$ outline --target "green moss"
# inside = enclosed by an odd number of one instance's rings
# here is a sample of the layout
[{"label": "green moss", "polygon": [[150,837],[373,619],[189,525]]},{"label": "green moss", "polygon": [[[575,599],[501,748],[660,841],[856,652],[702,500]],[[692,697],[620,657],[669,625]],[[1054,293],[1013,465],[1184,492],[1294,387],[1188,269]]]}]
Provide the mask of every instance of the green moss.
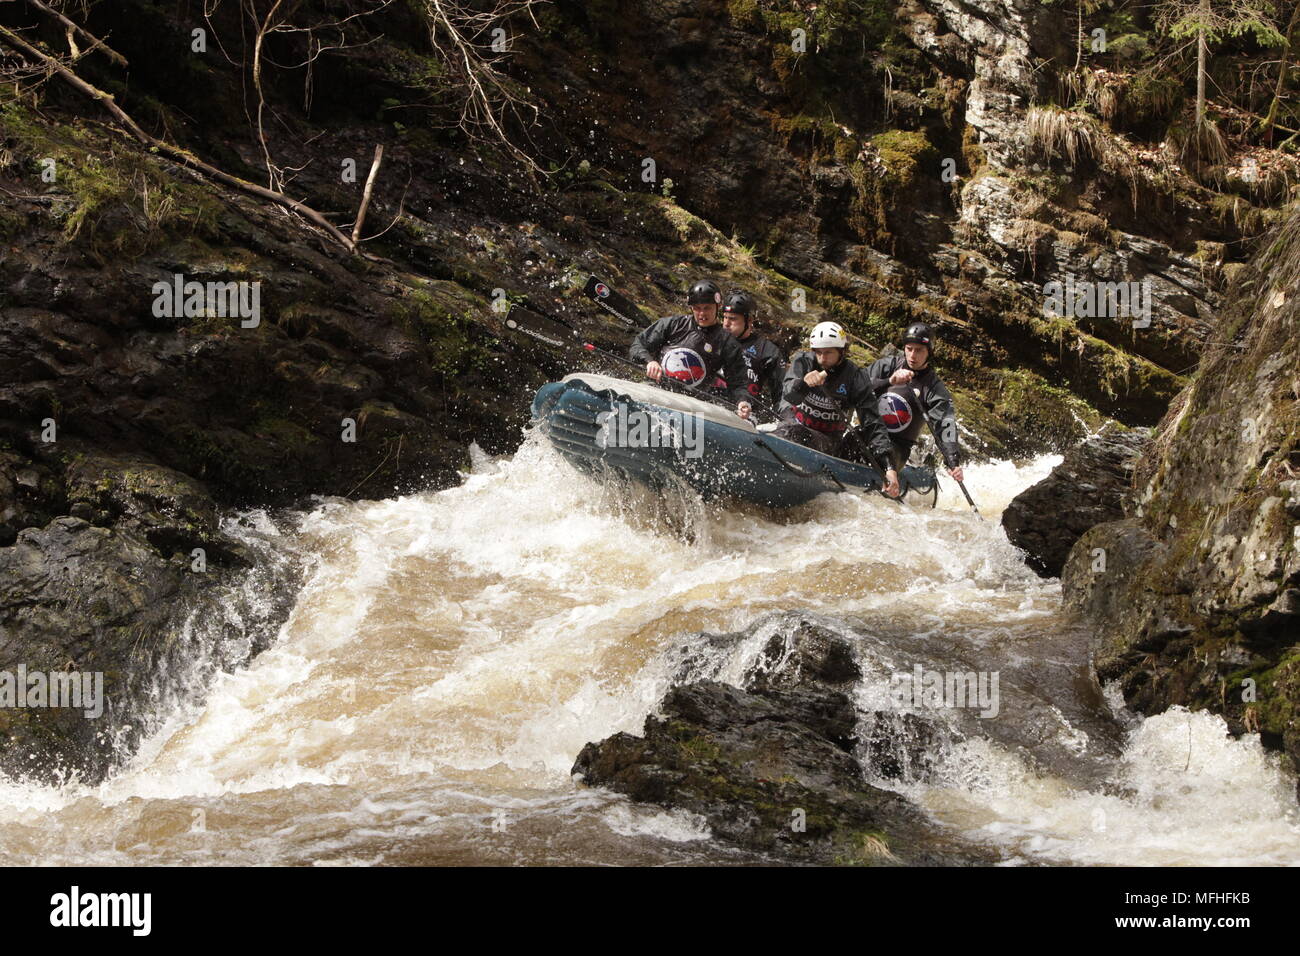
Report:
[{"label": "green moss", "polygon": [[835,834],[833,842],[837,849],[834,860],[837,865],[848,866],[872,866],[896,860],[890,849],[888,835],[880,830],[841,831]]},{"label": "green moss", "polygon": [[1163,70],[1148,70],[1136,74],[1127,84],[1119,109],[1119,118],[1128,127],[1151,126],[1161,126],[1173,118],[1181,107],[1186,96],[1183,83],[1177,76]]},{"label": "green moss", "polygon": [[757,0],[728,0],[727,6],[729,18],[734,25],[744,27],[755,27],[763,24],[763,17]]},{"label": "green moss", "polygon": [[1234,230],[1247,237],[1257,236],[1266,231],[1270,220],[1263,211],[1242,197],[1231,194],[1220,193],[1212,195],[1208,201],[1209,209],[1223,227]]},{"label": "green moss", "polygon": [[1041,376],[1027,370],[1002,370],[998,377],[999,388],[994,394],[994,413],[1000,421],[1011,426],[1012,431],[1024,440],[1040,442],[1055,450],[1069,447],[1083,437],[1085,416],[1076,413],[1076,409],[1097,415],[1076,396],[1062,388],[1048,384]]},{"label": "green moss", "polygon": [[301,425],[288,419],[271,414],[264,414],[254,421],[249,430],[255,437],[262,438],[291,451],[301,451],[320,442],[320,438]]},{"label": "green moss", "polygon": [[777,116],[772,121],[773,128],[781,134],[787,147],[793,144],[804,144],[812,147],[814,158],[823,158],[835,153],[838,140],[847,139],[850,145],[854,142],[844,133],[839,124],[829,117],[821,117],[804,114],[796,114],[789,116]]},{"label": "green moss", "polygon": [[[479,323],[454,307],[458,299],[463,300],[457,293],[462,292],[458,287],[449,295],[442,292],[447,283],[430,283],[428,288],[411,290],[395,309],[395,319],[424,342],[429,351],[429,362],[432,369],[449,377],[487,368],[489,355],[481,340]],[[453,307],[447,307],[450,297]]]},{"label": "green moss", "polygon": [[1259,729],[1265,732],[1280,735],[1295,723],[1300,705],[1300,649],[1293,649],[1285,654],[1276,664],[1255,670],[1244,670],[1229,676],[1228,687],[1239,688],[1242,680],[1249,677],[1256,681],[1256,701],[1253,708],[1256,712],[1259,722]]},{"label": "green moss", "polygon": [[27,217],[16,210],[12,210],[6,207],[0,207],[0,241],[6,241],[21,235],[27,227]]},{"label": "green moss", "polygon": [[[206,190],[173,177],[161,161],[148,153],[109,142],[100,133],[77,126],[59,126],[45,121],[9,94],[0,93],[0,128],[16,154],[28,166],[33,178],[57,198],[50,212],[61,225],[66,241],[83,240],[98,258],[135,258],[186,232],[216,236],[220,207]],[[53,160],[54,182],[45,184],[40,176]]]},{"label": "green moss", "polygon": [[891,130],[872,137],[872,142],[886,168],[885,182],[889,187],[904,190],[912,187],[925,170],[937,162],[938,152],[922,132]]},{"label": "green moss", "polygon": [[810,50],[849,44],[854,39],[868,49],[876,49],[884,45],[896,32],[890,0],[826,0],[802,9],[786,0],[758,4],[750,0],[730,0],[729,9],[735,22],[751,22],[756,11],[769,34],[780,34],[787,38],[794,29],[807,30]]}]

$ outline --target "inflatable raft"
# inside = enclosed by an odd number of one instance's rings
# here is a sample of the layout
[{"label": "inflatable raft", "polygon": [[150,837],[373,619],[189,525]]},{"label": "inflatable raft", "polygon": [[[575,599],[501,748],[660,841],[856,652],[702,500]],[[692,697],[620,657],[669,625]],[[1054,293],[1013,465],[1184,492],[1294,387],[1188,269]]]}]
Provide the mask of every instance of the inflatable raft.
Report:
[{"label": "inflatable raft", "polygon": [[[824,493],[878,493],[884,484],[881,472],[873,467],[843,460],[777,437],[738,417],[729,409],[644,382],[633,382],[602,375],[575,373],[538,389],[531,413],[551,442],[576,468],[591,474],[614,474],[658,489],[679,479],[708,499],[735,499],[778,509],[803,504]],[[906,466],[899,475],[901,494],[934,505],[938,489],[933,470]]]}]

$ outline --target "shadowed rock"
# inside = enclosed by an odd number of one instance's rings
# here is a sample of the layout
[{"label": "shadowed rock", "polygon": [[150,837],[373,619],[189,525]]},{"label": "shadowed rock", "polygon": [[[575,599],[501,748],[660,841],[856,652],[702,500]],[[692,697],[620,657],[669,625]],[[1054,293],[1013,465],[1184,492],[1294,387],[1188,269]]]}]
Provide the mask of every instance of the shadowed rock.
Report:
[{"label": "shadowed rock", "polygon": [[1003,512],[1002,524],[1011,543],[1026,552],[1026,564],[1043,577],[1059,577],[1072,546],[1085,531],[1097,524],[1122,518],[1136,462],[1149,444],[1149,430],[1109,429],[1068,451],[1063,460],[1047,477],[1016,496]]}]

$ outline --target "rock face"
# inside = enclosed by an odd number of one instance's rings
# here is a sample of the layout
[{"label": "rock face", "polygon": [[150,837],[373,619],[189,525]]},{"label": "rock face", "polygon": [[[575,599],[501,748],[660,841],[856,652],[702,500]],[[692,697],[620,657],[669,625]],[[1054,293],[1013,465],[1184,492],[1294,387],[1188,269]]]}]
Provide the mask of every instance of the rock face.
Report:
[{"label": "rock face", "polygon": [[293,601],[295,570],[211,529],[204,540],[250,564],[256,561],[260,599],[234,590],[217,565],[198,572],[190,555],[163,556],[143,531],[130,526],[100,527],[75,516],[56,518],[44,527],[23,529],[10,547],[0,548],[0,669],[19,687],[22,675],[77,674],[83,695],[80,706],[54,706],[57,701],[26,696],[28,707],[11,696],[0,709],[0,732],[7,742],[0,750],[0,771],[50,784],[75,774],[92,781],[101,778],[120,759],[130,754],[143,733],[204,669],[239,665],[268,644]]},{"label": "rock face", "polygon": [[[1300,759],[1300,556],[1297,522],[1300,517],[1300,346],[1300,211],[1295,211],[1240,280],[1237,306],[1224,318],[1223,344],[1207,352],[1191,390],[1159,428],[1150,462],[1143,466],[1134,516],[1092,527],[1074,546],[1062,575],[1065,597],[1096,624],[1096,670],[1103,680],[1119,680],[1130,707],[1149,714],[1179,703],[1223,713],[1236,730],[1260,730],[1266,743],[1284,748],[1293,760]],[[1097,568],[1091,556],[1096,548],[1104,551],[1104,568]]]},{"label": "rock face", "polygon": [[988,861],[977,849],[942,845],[927,833],[923,813],[901,796],[867,784],[855,753],[858,714],[847,692],[860,675],[849,644],[827,631],[806,624],[772,637],[738,687],[706,680],[672,688],[660,704],[660,715],[647,717],[641,737],[621,733],[583,748],[572,770],[589,785],[603,786],[642,801],[703,815],[715,836],[751,849],[798,861],[866,865],[933,864]]},{"label": "rock face", "polygon": [[1149,431],[1141,429],[1126,430],[1112,426],[1068,452],[1048,477],[1022,492],[1004,510],[1001,522],[1011,543],[1026,552],[1026,563],[1043,577],[1058,577],[1073,545],[1085,531],[1097,524],[1122,518],[1136,463],[1150,443]]}]

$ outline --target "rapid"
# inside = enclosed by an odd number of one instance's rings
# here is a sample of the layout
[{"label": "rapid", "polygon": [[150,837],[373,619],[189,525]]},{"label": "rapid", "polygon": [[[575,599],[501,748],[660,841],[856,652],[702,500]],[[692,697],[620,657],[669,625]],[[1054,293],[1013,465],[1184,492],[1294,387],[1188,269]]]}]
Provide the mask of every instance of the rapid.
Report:
[{"label": "rapid", "polygon": [[[685,494],[661,499],[577,474],[536,434],[514,456],[493,460],[475,450],[473,468],[458,488],[381,501],[321,500],[307,512],[232,514],[226,526],[252,546],[300,567],[301,586],[273,645],[241,666],[206,670],[202,690],[168,700],[141,748],[103,784],[0,782],[0,860],[7,864],[682,864],[763,862],[713,839],[703,821],[582,786],[569,772],[582,745],[620,731],[637,733],[671,683],[695,634],[759,627],[754,636],[705,663],[706,676],[735,680],[761,648],[764,623],[791,609],[809,612],[854,640],[865,675],[858,693],[863,737],[883,731],[870,715],[887,675],[921,665],[1001,672],[1002,712],[996,720],[965,719],[962,736],[941,743],[928,773],[872,781],[912,797],[942,831],[991,847],[1003,864],[1300,864],[1300,827],[1293,780],[1254,738],[1231,739],[1219,717],[1177,710],[1146,720],[1125,712],[1116,688],[1098,689],[1088,675],[1088,635],[1063,612],[1059,582],[1041,580],[1023,565],[996,520],[1012,496],[1047,474],[1059,458],[971,465],[966,483],[987,520],[980,521],[948,480],[935,510],[899,506],[878,496],[827,495],[787,514],[717,508]],[[239,584],[241,602],[270,601],[265,578],[252,574]]]}]

